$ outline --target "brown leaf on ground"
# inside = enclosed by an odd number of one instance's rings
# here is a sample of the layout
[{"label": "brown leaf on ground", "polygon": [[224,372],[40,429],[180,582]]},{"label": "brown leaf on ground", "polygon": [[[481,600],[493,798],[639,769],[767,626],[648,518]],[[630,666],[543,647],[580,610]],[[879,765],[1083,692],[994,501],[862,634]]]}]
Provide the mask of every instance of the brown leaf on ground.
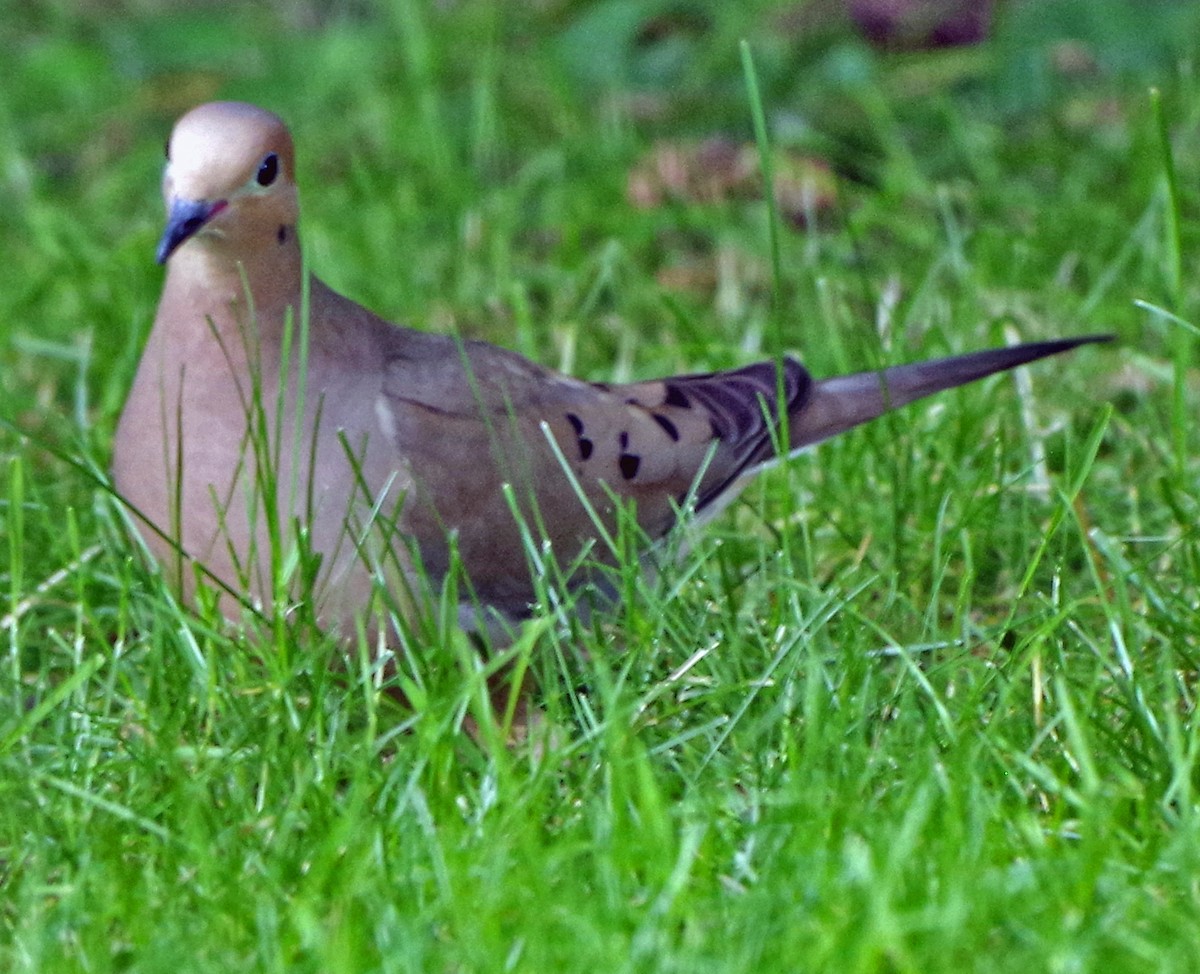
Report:
[{"label": "brown leaf on ground", "polygon": [[918,50],[976,44],[986,39],[990,30],[993,0],[846,0],[849,14],[861,32],[872,44],[889,49]]},{"label": "brown leaf on ground", "polygon": [[[627,182],[627,197],[639,209],[657,208],[669,202],[715,204],[733,200],[759,199],[762,195],[762,177],[759,152],[753,144],[738,143],[724,137],[714,137],[699,143],[659,141],[630,171]],[[775,201],[781,216],[796,228],[803,228],[813,216],[831,207],[836,197],[836,182],[830,167],[823,161],[778,149],[773,156]]]}]

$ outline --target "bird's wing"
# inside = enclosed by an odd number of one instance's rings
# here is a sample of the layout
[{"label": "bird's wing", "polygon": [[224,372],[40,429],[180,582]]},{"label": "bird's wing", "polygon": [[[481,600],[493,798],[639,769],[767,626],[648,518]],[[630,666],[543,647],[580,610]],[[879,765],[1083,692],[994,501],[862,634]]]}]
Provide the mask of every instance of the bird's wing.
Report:
[{"label": "bird's wing", "polygon": [[775,454],[771,419],[778,414],[777,397],[782,388],[786,413],[800,411],[813,383],[801,365],[788,359],[781,373],[772,362],[726,372],[677,376],[625,385],[587,384],[540,367],[515,354],[480,343],[458,343],[445,339],[423,344],[421,352],[404,351],[389,360],[384,385],[394,442],[447,520],[462,529],[487,495],[499,495],[503,482],[534,498],[550,538],[591,536],[595,529],[568,481],[573,478],[594,509],[608,515],[616,498],[634,501],[640,526],[652,537],[659,537],[674,523],[678,505],[693,491],[698,509],[709,504],[746,469]]}]

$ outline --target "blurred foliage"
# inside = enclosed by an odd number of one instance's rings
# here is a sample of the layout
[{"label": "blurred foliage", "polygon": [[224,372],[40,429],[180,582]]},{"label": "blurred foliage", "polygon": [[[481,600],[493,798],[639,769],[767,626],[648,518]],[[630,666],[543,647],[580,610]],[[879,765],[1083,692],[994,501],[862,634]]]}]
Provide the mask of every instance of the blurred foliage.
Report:
[{"label": "blurred foliage", "polygon": [[[860,268],[866,317],[878,286],[900,265],[937,253],[952,223],[970,226],[977,271],[984,283],[1018,261],[1026,278],[1065,282],[1081,315],[1091,312],[1117,272],[1150,299],[1162,297],[1161,272],[1135,252],[1119,257],[1131,232],[1157,232],[1144,220],[1161,184],[1155,133],[1143,110],[1147,78],[1161,86],[1181,160],[1200,158],[1194,75],[1200,5],[1180,0],[1010,0],[997,6],[988,40],[975,46],[900,52],[879,51],[860,37],[840,0],[541,0],[527,4],[479,0],[232,3],[6,1],[0,31],[6,62],[5,94],[0,97],[0,190],[11,204],[0,209],[0,236],[8,259],[0,270],[0,328],[64,340],[88,322],[138,323],[127,343],[96,342],[94,370],[127,369],[157,288],[157,270],[146,260],[161,219],[153,195],[169,124],[188,106],[216,97],[252,100],[281,112],[297,130],[305,194],[308,253],[332,282],[389,314],[419,313],[501,341],[510,339],[512,288],[519,284],[533,320],[570,320],[612,291],[602,286],[590,297],[560,274],[594,263],[597,276],[614,281],[636,266],[635,279],[715,280],[713,248],[735,246],[740,273],[755,287],[765,286],[760,209],[741,198],[716,209],[672,200],[670,220],[638,211],[625,199],[630,171],[656,141],[752,140],[739,40],[752,50],[773,139],[786,150],[819,160],[838,175],[820,258]],[[739,343],[700,324],[675,336],[692,364],[728,364]],[[814,301],[805,273],[817,255],[797,239],[785,242],[793,296]],[[626,312],[647,321],[663,317],[662,296],[634,285]],[[584,369],[623,355],[617,335],[590,344]],[[383,276],[370,255],[421,253]],[[490,249],[490,279],[462,256],[470,248]],[[701,305],[684,293],[671,314],[684,325]],[[1197,212],[1197,186],[1183,181],[1182,213]],[[1185,253],[1199,244],[1195,220],[1183,222]],[[106,276],[79,272],[97,259],[111,263]],[[529,331],[517,337],[526,352],[545,344]],[[1106,323],[1131,329],[1139,318],[1128,305],[1127,318]],[[362,198],[379,199],[383,212],[361,210]],[[357,206],[352,235],[343,217]],[[119,393],[105,391],[108,414]]]},{"label": "blurred foliage", "polygon": [[[256,948],[286,970],[381,969],[378,953],[410,950],[408,970],[545,969],[652,965],[679,943],[673,970],[703,970],[710,947],[746,970],[814,955],[813,969],[866,971],[958,967],[1146,970],[1190,951],[1195,911],[1196,432],[1194,336],[1133,299],[1200,321],[1200,84],[1200,5],[1188,0],[1010,0],[998,3],[985,42],[955,48],[882,50],[863,40],[839,0],[287,0],[229,3],[150,0],[0,0],[0,348],[4,467],[0,514],[9,645],[0,882],[0,926],[26,936],[9,954],[40,970],[39,949],[96,970],[249,969]],[[285,115],[297,134],[306,254],[329,282],[388,316],[495,340],[551,364],[601,379],[733,365],[759,354],[774,313],[818,375],[1027,336],[1116,329],[1125,344],[1037,370],[1035,418],[1001,382],[883,420],[795,462],[797,476],[762,485],[685,566],[695,576],[667,600],[625,605],[615,637],[592,656],[599,705],[609,683],[679,673],[601,735],[529,777],[501,752],[485,772],[447,723],[377,743],[371,688],[316,697],[314,732],[229,640],[163,598],[118,535],[111,507],[75,464],[107,464],[109,435],[154,311],[163,272],[153,264],[163,139],[181,111],[210,98],[250,99]],[[763,205],[743,149],[753,141],[739,41],[752,51],[778,161],[821,173],[822,207],[783,235],[783,309],[773,307]],[[1182,286],[1174,286],[1164,160],[1145,89],[1159,86],[1180,179]],[[629,178],[734,146],[732,179],[655,183],[639,198]],[[433,714],[459,706],[453,665],[433,684]],[[1050,490],[1024,489],[1044,443]],[[913,646],[922,659],[883,657],[878,646]],[[1094,431],[1101,460],[1079,457]]]}]

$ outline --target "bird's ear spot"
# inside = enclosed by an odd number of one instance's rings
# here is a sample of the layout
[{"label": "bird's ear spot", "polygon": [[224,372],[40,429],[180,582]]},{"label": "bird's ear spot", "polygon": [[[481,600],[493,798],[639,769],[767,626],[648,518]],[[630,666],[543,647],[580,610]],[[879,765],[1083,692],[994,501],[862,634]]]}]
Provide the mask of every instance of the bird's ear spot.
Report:
[{"label": "bird's ear spot", "polygon": [[267,154],[261,162],[255,177],[257,184],[263,187],[267,187],[273,184],[278,176],[279,170],[279,162],[278,155],[273,152]]},{"label": "bird's ear spot", "polygon": [[280,245],[285,244],[287,241],[289,233],[289,229],[287,225],[280,225],[277,232],[277,240]]}]

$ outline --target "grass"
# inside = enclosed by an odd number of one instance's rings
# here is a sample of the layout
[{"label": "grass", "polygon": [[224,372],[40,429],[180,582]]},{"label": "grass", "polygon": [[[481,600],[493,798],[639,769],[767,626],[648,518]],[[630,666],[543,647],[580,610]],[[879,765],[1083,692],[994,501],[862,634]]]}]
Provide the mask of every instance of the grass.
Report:
[{"label": "grass", "polygon": [[[0,526],[0,968],[16,971],[726,971],[1192,971],[1200,960],[1197,656],[1200,650],[1195,334],[1200,96],[1191,5],[1160,3],[1131,29],[1123,3],[1008,4],[987,47],[955,52],[875,54],[837,22],[792,29],[779,3],[694,4],[645,33],[654,4],[562,3],[520,9],[473,0],[456,5],[259,6],[193,13],[32,3],[7,11],[0,31],[14,66],[0,94],[0,339],[3,349]],[[215,95],[260,101],[287,116],[298,136],[308,255],[325,279],[386,315],[495,341],[603,381],[725,366],[773,353],[774,322],[818,375],[1026,338],[1113,329],[1122,341],[912,406],[774,471],[653,581],[624,565],[621,606],[589,623],[549,610],[519,642],[555,736],[537,752],[463,734],[464,715],[482,713],[480,667],[453,626],[433,617],[415,623],[423,650],[403,663],[412,710],[379,693],[365,658],[335,674],[336,647],[312,630],[258,640],[174,599],[126,535],[117,507],[97,483],[161,282],[151,257],[161,215],[155,190],[163,137],[179,111]],[[773,254],[763,205],[747,199],[636,210],[625,201],[625,176],[655,139],[755,138],[739,39],[753,55],[773,143],[820,153],[841,171],[835,205],[804,233],[782,228]]]}]

